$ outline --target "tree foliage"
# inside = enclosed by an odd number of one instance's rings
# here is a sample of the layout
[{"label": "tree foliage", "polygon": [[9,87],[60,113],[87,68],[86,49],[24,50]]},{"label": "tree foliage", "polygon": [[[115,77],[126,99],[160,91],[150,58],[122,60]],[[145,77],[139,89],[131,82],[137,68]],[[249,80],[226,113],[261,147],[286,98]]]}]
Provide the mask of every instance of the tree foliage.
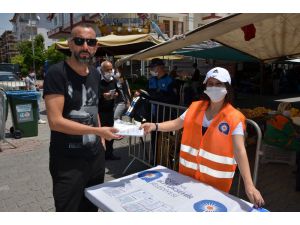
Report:
[{"label": "tree foliage", "polygon": [[66,59],[66,56],[61,52],[55,49],[55,44],[51,45],[47,50],[45,56],[46,54],[46,59],[48,60],[49,64],[53,64]]},{"label": "tree foliage", "polygon": [[[43,74],[40,74],[44,65],[46,60],[47,60],[49,65],[56,63],[65,59],[67,57],[62,53],[60,52],[55,49],[55,44],[54,44],[47,49],[44,48],[44,37],[40,34],[39,34],[35,36],[33,43],[31,42],[33,41],[27,40],[23,41],[18,44],[18,49],[20,53],[20,55],[16,56],[12,59],[12,63],[16,63],[20,65],[21,69],[22,76],[26,76],[31,68],[33,68],[33,60],[34,62],[36,71],[38,76]],[[34,50],[32,45],[32,44],[34,44]],[[34,56],[33,53],[33,49],[34,51]]]},{"label": "tree foliage", "polygon": [[[20,53],[23,58],[23,64],[20,64],[21,68],[21,71],[24,73],[30,70],[28,69],[33,68],[33,61],[37,72],[43,64],[45,60],[44,40],[43,36],[39,34],[35,38],[33,42],[28,40],[23,41],[18,44],[18,49]],[[34,45],[34,49],[33,48]],[[34,50],[34,54],[33,53]]]}]

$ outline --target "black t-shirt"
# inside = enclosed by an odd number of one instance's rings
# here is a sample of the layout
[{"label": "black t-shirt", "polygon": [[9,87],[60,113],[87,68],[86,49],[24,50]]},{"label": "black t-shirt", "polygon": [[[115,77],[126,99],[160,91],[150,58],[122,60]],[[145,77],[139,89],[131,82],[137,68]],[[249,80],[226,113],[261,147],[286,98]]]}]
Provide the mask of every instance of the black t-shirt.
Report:
[{"label": "black t-shirt", "polygon": [[[104,79],[102,79],[100,80],[99,95],[99,112],[108,112],[113,111],[115,103],[115,99],[108,100],[104,98],[103,94],[111,91],[118,92],[119,92],[119,89],[117,87],[116,81],[117,80],[113,79],[110,81],[109,82]],[[120,96],[120,93],[119,94]]]},{"label": "black t-shirt", "polygon": [[[95,127],[99,126],[98,121],[99,83],[100,77],[98,71],[92,67],[89,68],[89,74],[86,76],[81,76],[74,71],[66,62],[60,62],[50,67],[44,81],[44,91],[43,96],[53,94],[59,94],[64,95],[65,99],[63,111],[63,117],[77,122]],[[51,130],[50,149],[50,154],[59,155],[70,157],[83,157],[90,158],[97,154],[103,146],[102,145],[99,137],[93,134],[85,135],[71,135]]]}]

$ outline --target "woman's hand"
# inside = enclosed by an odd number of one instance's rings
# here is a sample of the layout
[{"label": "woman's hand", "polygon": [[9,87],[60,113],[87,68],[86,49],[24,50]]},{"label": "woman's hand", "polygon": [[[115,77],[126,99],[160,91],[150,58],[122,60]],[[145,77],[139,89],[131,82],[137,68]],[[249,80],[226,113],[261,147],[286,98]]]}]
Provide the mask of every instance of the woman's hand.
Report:
[{"label": "woman's hand", "polygon": [[144,129],[144,133],[147,134],[149,134],[152,130],[153,132],[156,128],[156,125],[153,123],[145,123],[141,125],[140,129]]},{"label": "woman's hand", "polygon": [[261,195],[259,191],[256,189],[254,185],[249,185],[245,187],[245,190],[248,197],[251,203],[253,203],[255,208],[257,208],[261,207],[265,204],[264,200]]}]

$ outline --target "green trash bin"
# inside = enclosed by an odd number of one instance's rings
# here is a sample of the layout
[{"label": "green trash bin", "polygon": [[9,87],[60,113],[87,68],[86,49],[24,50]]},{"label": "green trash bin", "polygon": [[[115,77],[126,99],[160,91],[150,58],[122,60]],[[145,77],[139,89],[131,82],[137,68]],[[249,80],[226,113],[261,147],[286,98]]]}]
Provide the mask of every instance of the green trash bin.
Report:
[{"label": "green trash bin", "polygon": [[40,93],[36,91],[7,91],[6,93],[9,103],[11,109],[13,125],[14,130],[20,130],[22,137],[29,137],[38,136],[38,102],[40,95]]}]

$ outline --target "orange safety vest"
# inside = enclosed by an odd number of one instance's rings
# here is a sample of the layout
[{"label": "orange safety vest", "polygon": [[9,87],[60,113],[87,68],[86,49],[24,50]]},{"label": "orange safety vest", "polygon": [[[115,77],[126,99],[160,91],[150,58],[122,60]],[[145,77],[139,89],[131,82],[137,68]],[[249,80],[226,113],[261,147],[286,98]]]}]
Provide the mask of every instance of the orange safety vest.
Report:
[{"label": "orange safety vest", "polygon": [[234,158],[234,152],[232,138],[232,133],[240,121],[242,123],[245,131],[245,119],[244,115],[234,108],[231,104],[227,104],[214,118],[204,135],[202,135],[202,123],[204,116],[204,114],[208,107],[208,101],[198,101],[192,103],[187,112],[184,121],[184,128],[181,143],[179,165],[179,172],[183,174],[191,177],[225,192],[229,192],[236,167],[236,162]]}]

